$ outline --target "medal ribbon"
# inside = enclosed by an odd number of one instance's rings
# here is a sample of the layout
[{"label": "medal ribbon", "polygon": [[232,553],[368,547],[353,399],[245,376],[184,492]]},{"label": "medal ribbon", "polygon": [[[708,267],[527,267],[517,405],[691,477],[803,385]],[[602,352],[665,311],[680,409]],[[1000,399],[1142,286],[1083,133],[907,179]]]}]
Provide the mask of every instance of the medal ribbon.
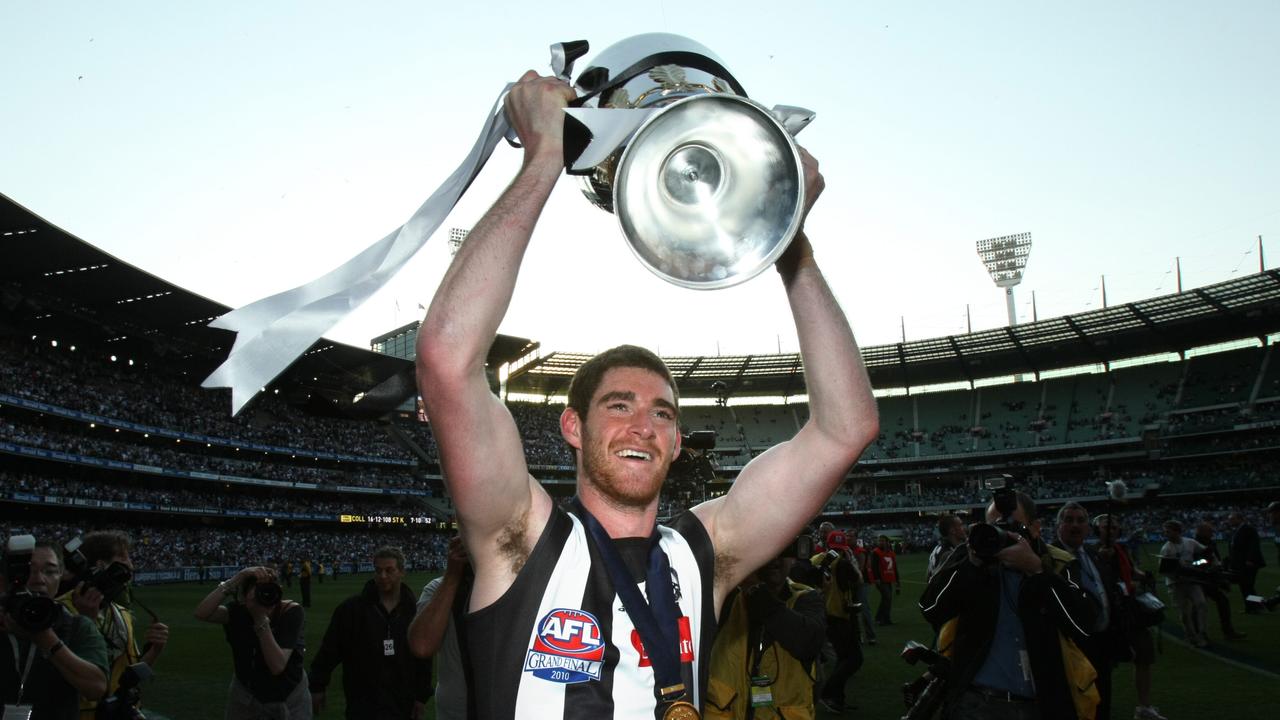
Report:
[{"label": "medal ribbon", "polygon": [[684,696],[664,697],[660,690],[679,686],[683,688],[679,647],[679,611],[672,587],[669,560],[659,544],[659,533],[656,525],[650,537],[648,569],[646,575],[646,592],[641,593],[607,532],[579,501],[575,501],[576,509],[594,539],[603,559],[614,588],[639,634],[654,671],[655,681],[655,694],[663,703],[677,700]]}]

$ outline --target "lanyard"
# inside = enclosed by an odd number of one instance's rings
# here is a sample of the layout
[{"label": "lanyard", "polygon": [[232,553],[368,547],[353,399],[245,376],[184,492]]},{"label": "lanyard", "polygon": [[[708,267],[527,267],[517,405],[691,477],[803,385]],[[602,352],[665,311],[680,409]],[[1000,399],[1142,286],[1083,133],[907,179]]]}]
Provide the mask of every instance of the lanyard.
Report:
[{"label": "lanyard", "polygon": [[[29,648],[25,665],[20,678],[18,694],[16,701],[17,704],[21,704],[26,682],[33,663],[36,648],[33,641]],[[14,668],[16,670],[20,662],[20,655],[18,643],[13,635],[8,635],[14,654]]]},{"label": "lanyard", "polygon": [[679,651],[679,612],[672,588],[669,561],[658,542],[659,534],[656,525],[650,537],[649,558],[646,580],[647,601],[632,578],[613,542],[599,522],[583,507],[580,501],[575,501],[576,509],[598,546],[613,585],[640,636],[653,668],[655,679],[655,694],[664,702],[679,700],[686,692],[682,681],[681,662]]}]

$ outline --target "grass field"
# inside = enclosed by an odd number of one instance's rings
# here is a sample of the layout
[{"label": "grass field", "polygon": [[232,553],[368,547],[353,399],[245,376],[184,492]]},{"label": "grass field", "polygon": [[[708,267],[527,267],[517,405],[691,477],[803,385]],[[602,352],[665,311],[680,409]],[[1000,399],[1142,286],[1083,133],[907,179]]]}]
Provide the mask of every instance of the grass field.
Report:
[{"label": "grass field", "polygon": [[[1275,720],[1280,717],[1280,614],[1242,615],[1237,591],[1233,588],[1237,629],[1248,634],[1247,639],[1226,643],[1211,607],[1210,634],[1215,642],[1206,650],[1194,650],[1176,638],[1176,616],[1172,611],[1155,669],[1155,703],[1170,719],[1211,718],[1218,720]],[[137,594],[171,626],[172,639],[157,668],[157,677],[145,688],[144,706],[152,720],[216,720],[221,718],[231,671],[230,654],[220,627],[195,621],[190,613],[211,585],[176,584],[140,588]],[[903,713],[900,686],[918,675],[921,670],[902,663],[897,654],[908,639],[929,643],[933,635],[914,606],[924,584],[905,581],[902,595],[895,598],[894,625],[879,629],[879,644],[864,646],[866,663],[850,684],[848,694],[858,708],[849,716],[874,720],[898,718]],[[369,576],[346,576],[335,582],[313,585],[313,605],[308,614],[306,628],[307,648],[317,649],[332,609],[344,598],[357,592]],[[1131,665],[1121,665],[1115,673],[1114,719],[1131,718],[1135,699]],[[339,670],[331,681],[328,706],[322,717],[343,718],[345,709]],[[900,562],[906,578],[923,578],[924,555],[904,556]],[[1273,565],[1260,573],[1258,587],[1268,594],[1280,582],[1280,572]],[[416,591],[430,578],[425,574],[411,574],[407,582]],[[820,710],[819,717],[837,717]]]}]

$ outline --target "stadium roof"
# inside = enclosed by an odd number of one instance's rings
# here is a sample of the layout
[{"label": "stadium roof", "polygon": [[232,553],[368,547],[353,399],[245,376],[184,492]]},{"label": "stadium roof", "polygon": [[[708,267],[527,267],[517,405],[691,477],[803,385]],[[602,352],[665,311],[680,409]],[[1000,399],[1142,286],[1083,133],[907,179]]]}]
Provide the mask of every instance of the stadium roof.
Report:
[{"label": "stadium roof", "polygon": [[[121,358],[160,363],[199,382],[221,363],[235,339],[233,332],[208,327],[208,322],[232,308],[195,294],[115,258],[41,218],[0,193],[0,245],[5,261],[0,267],[0,333],[26,335],[102,349]],[[311,394],[337,403],[349,403],[354,395],[411,370],[412,362],[321,338],[271,384],[296,402]],[[511,361],[519,348],[537,347],[527,339],[500,336],[495,343],[496,360]]]},{"label": "stadium roof", "polygon": [[[0,268],[0,332],[35,335],[109,349],[115,355],[160,362],[199,381],[225,359],[234,334],[206,326],[208,321],[231,309],[122,262],[42,219],[0,194],[0,238],[6,262]],[[1175,294],[1014,327],[862,348],[874,387],[907,387],[1038,372],[1168,352],[1280,332],[1280,271],[1267,271]],[[272,384],[296,401],[303,391],[345,404],[356,394],[399,379],[398,388],[411,381],[411,361],[321,339]],[[668,362],[686,397],[789,395],[804,393],[802,367],[797,353],[719,357],[668,357]],[[538,345],[529,339],[498,336],[489,357],[490,365],[517,362],[508,380],[509,392],[543,395],[563,394],[574,371],[590,355],[563,351],[531,358]]]},{"label": "stadium roof", "polygon": [[[1030,373],[1108,362],[1267,335],[1280,331],[1280,270],[1267,271],[1175,294],[1022,325],[901,343],[861,348],[873,386],[877,388],[911,387]],[[792,395],[803,392],[802,365],[798,354],[713,357],[684,357],[666,358],[679,383],[682,395],[691,397]],[[589,355],[558,352],[530,362],[513,373],[508,381],[508,392],[542,395],[563,394],[574,371]],[[715,382],[726,383],[723,389],[712,387]]]}]

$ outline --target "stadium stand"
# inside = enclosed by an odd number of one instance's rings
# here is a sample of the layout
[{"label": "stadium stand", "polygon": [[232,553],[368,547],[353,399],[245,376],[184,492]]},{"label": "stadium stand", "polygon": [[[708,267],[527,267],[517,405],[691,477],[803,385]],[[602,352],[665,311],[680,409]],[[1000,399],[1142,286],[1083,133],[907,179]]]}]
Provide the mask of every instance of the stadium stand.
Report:
[{"label": "stadium stand", "polygon": [[[231,336],[206,324],[226,309],[107,256],[0,196],[0,230],[15,238],[0,276],[4,312],[0,328],[0,454],[5,459],[0,520],[18,528],[42,522],[64,534],[92,527],[124,527],[153,540],[141,563],[148,568],[241,561],[304,551],[324,554],[382,536],[436,547],[451,525],[430,429],[388,386],[411,377],[411,361],[321,340],[234,419],[225,392],[200,389],[197,382],[225,356]],[[1272,360],[1273,334],[1280,330],[1280,273],[1270,270],[1177,294],[1009,328],[863,348],[873,383],[880,391],[882,434],[823,513],[836,522],[927,536],[932,512],[980,506],[982,476],[1007,472],[1023,478],[1048,503],[1076,497],[1100,503],[1107,479],[1126,479],[1134,513],[1192,500],[1206,507],[1251,507],[1274,490],[1280,450],[1280,370]],[[684,429],[716,431],[718,447],[708,456],[716,477],[702,488],[674,482],[661,507],[664,516],[726,490],[747,460],[795,432],[808,414],[798,356],[667,357],[685,399]],[[559,434],[560,396],[584,353],[542,352],[533,341],[502,336],[488,358],[496,391],[500,366],[508,368],[505,391],[545,402],[510,402],[533,471],[561,501],[572,491],[573,461]],[[780,397],[787,404],[748,404],[739,398]],[[253,539],[243,552],[233,547],[238,535]],[[413,325],[391,333],[403,341]],[[1217,352],[1191,351],[1225,343]]]}]

